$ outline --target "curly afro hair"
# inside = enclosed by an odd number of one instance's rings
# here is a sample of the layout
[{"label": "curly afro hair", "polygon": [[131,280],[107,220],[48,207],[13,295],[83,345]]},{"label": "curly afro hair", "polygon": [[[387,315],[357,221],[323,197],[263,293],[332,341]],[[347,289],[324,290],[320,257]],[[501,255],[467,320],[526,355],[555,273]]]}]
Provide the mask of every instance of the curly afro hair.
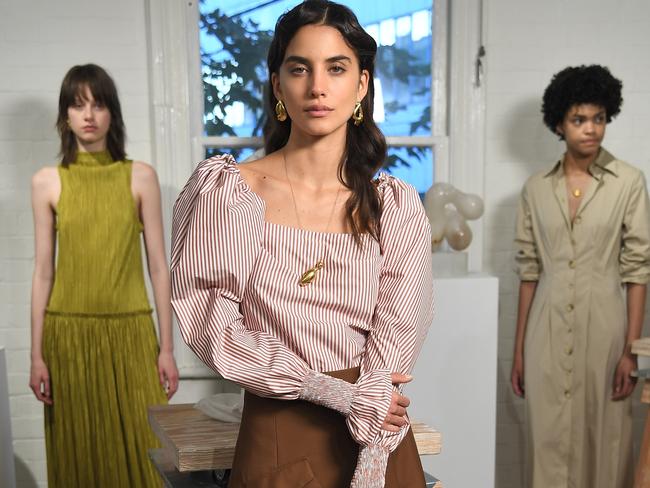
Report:
[{"label": "curly afro hair", "polygon": [[613,76],[607,68],[599,65],[568,67],[555,74],[546,89],[543,96],[542,111],[545,125],[555,134],[557,134],[557,126],[561,123],[569,109],[575,105],[586,104],[591,104],[604,107],[606,112],[606,119],[608,124],[619,113],[623,101],[621,93],[622,87],[622,82]]}]

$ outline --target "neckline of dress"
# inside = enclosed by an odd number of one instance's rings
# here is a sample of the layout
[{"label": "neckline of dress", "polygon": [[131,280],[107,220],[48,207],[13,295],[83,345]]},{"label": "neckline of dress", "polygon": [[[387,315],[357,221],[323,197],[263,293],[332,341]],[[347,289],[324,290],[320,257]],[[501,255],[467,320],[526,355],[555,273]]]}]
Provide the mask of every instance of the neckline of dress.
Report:
[{"label": "neckline of dress", "polygon": [[75,159],[74,163],[80,166],[91,167],[101,167],[110,165],[115,163],[110,155],[109,151],[105,150],[104,151],[90,152],[86,152],[78,151]]}]

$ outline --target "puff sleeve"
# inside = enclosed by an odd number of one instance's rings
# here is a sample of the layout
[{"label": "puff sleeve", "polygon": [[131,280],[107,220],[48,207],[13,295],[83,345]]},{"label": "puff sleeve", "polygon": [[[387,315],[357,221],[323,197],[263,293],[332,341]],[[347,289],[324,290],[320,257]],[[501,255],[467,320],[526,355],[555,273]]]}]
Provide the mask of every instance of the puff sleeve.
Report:
[{"label": "puff sleeve", "polygon": [[630,283],[645,284],[650,280],[650,205],[644,176],[640,171],[631,186],[628,201],[623,219],[622,234],[622,243],[619,261],[619,269],[622,282]]},{"label": "puff sleeve", "polygon": [[[379,292],[371,331],[368,335],[364,354],[361,365],[361,374],[371,371],[382,371],[388,379],[391,372],[409,374],[413,368],[433,318],[433,280],[431,264],[431,240],[430,227],[418,194],[414,188],[392,177],[383,175],[378,183],[383,202],[380,245],[384,256],[380,273]],[[382,487],[389,453],[398,447],[410,428],[408,424],[395,433],[380,429],[390,404],[391,386],[383,416],[370,417],[354,408],[346,421],[353,436],[362,445],[352,487]]]},{"label": "puff sleeve", "polygon": [[236,382],[257,395],[286,399],[295,399],[308,369],[305,363],[271,335],[246,329],[239,307],[247,280],[260,248],[264,215],[263,206],[242,184],[233,159],[229,156],[219,156],[202,162],[196,169],[179,196],[174,206],[172,233],[172,256],[171,263],[172,303],[183,339],[205,364],[226,378]]}]

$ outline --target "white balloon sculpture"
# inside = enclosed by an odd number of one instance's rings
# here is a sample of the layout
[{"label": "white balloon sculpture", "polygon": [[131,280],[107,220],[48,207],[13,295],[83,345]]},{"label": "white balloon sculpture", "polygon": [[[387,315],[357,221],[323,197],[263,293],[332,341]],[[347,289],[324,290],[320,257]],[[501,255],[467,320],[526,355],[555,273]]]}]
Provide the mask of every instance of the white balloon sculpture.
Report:
[{"label": "white balloon sculpture", "polygon": [[431,224],[433,250],[437,250],[445,238],[452,249],[459,251],[468,247],[472,239],[472,233],[466,221],[478,219],[483,214],[484,208],[483,201],[478,195],[463,193],[448,183],[435,183],[425,194],[424,204],[427,216]]}]

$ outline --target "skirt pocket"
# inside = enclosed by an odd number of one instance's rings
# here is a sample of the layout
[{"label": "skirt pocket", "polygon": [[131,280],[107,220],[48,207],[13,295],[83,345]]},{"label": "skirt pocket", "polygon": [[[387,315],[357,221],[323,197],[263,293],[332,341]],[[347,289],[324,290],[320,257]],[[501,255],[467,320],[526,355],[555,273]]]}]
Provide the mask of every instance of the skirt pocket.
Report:
[{"label": "skirt pocket", "polygon": [[257,488],[322,488],[320,483],[316,480],[308,460],[304,458],[297,461],[280,466],[276,469],[260,476],[256,476],[247,480],[245,484],[246,487]]}]

